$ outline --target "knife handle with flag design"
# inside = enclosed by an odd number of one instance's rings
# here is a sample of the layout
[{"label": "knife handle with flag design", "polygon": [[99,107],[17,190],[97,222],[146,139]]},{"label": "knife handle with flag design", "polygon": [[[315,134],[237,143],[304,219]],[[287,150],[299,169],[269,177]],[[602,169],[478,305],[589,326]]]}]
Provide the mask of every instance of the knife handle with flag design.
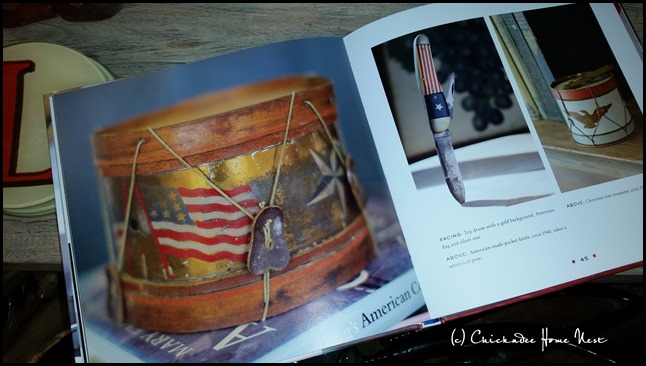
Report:
[{"label": "knife handle with flag design", "polygon": [[462,176],[451,140],[451,133],[449,129],[453,110],[453,84],[454,76],[451,74],[451,84],[448,97],[444,94],[435,69],[429,40],[427,36],[420,34],[414,40],[414,58],[416,77],[419,88],[423,96],[438,155],[448,188],[455,199],[462,205],[465,201],[465,191]]}]

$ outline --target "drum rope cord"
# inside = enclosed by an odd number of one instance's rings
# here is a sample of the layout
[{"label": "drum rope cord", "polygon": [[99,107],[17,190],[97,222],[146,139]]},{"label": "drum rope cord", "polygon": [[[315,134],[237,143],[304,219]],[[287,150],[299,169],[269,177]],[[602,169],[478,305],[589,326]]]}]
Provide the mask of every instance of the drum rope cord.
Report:
[{"label": "drum rope cord", "polygon": [[284,137],[281,149],[281,152],[272,189],[269,205],[272,206],[274,201],[278,180],[283,159],[289,131],[292,116],[295,94],[296,93],[292,92],[288,115],[286,125]]},{"label": "drum rope cord", "polygon": [[[273,206],[276,190],[284,155],[290,125],[292,116],[295,93],[292,91],[284,137],[281,149],[281,152],[272,189],[269,206]],[[263,274],[263,289],[264,307],[261,321],[265,321],[267,316],[270,299],[270,272],[268,268]],[[269,244],[270,236],[265,234],[264,239],[266,248]]]},{"label": "drum rope cord", "polygon": [[[127,204],[124,222],[124,227],[123,231],[124,233],[121,238],[121,241],[119,249],[119,257],[117,263],[118,269],[118,273],[122,271],[127,232],[127,228],[129,221],[130,213],[131,209],[132,197],[134,190],[134,186],[136,174],[136,166],[140,148],[144,141],[144,139],[140,139],[136,147],[135,154],[133,159],[133,163],[130,182]],[[107,252],[112,253],[112,251],[110,250]]]},{"label": "drum rope cord", "polygon": [[313,111],[322,125],[329,139],[331,144],[339,158],[341,164],[345,167],[345,160],[341,152],[336,144],[335,144],[327,125],[325,124],[324,120],[318,111],[313,104],[309,100],[305,100],[305,102]]}]

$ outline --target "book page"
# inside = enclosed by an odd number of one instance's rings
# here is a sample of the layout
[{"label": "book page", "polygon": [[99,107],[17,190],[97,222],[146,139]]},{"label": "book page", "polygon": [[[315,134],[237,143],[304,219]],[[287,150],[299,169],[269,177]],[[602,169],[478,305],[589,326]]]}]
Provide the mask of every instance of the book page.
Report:
[{"label": "book page", "polygon": [[[642,143],[643,63],[612,4],[579,5],[555,4],[498,4],[476,5],[432,4],[393,15],[355,31],[344,39],[377,150],[431,317],[450,317],[528,295],[643,265],[643,162]],[[413,57],[430,45],[433,68],[442,89],[442,103],[425,102],[424,80],[417,75],[423,64]],[[448,134],[430,123],[441,120],[431,109],[452,108]],[[548,101],[563,113],[559,116],[542,114]],[[587,95],[567,96],[571,91],[604,89]],[[584,47],[582,39],[592,38],[595,47]]]},{"label": "book page", "polygon": [[[136,77],[50,95],[57,209],[64,259],[70,259],[68,288],[78,302],[74,318],[79,320],[80,341],[89,361],[204,362],[275,362],[310,357],[327,348],[384,332],[425,306],[407,249],[380,171],[352,74],[340,38],[318,38],[268,45]],[[288,246],[289,256],[271,256],[283,245]],[[265,250],[266,257],[255,257],[251,248]],[[267,265],[257,272],[248,265]],[[271,216],[262,222],[260,212]]]}]

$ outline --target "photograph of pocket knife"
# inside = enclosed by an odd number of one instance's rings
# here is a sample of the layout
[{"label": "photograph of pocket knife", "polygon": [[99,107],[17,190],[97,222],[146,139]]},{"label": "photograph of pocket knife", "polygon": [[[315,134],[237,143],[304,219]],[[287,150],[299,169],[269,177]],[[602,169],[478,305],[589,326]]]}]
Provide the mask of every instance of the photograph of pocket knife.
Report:
[{"label": "photograph of pocket knife", "polygon": [[429,40],[427,36],[420,34],[414,40],[414,56],[415,70],[418,86],[423,96],[438,155],[448,188],[455,199],[462,205],[465,201],[465,189],[459,165],[456,159],[449,128],[452,119],[454,98],[453,99],[455,76],[451,73],[448,96],[444,94],[436,73]]}]

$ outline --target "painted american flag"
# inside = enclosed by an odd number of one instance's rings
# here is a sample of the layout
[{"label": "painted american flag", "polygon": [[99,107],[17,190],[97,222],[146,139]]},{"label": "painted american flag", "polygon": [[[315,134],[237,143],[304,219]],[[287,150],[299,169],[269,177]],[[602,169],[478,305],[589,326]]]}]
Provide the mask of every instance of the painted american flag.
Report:
[{"label": "painted american flag", "polygon": [[[192,258],[210,262],[226,259],[235,262],[246,262],[251,234],[252,219],[250,218],[213,188],[171,188],[157,185],[145,187],[142,192],[147,217],[161,255],[171,255],[184,259]],[[252,189],[248,184],[223,192],[254,215],[259,211],[259,202],[253,195]]]},{"label": "painted american flag", "polygon": [[430,45],[428,44],[417,44],[418,58],[418,63],[419,73],[421,77],[420,80],[420,85],[422,86],[424,95],[428,95],[442,92],[442,87],[437,76]]},{"label": "painted american flag", "polygon": [[439,118],[450,117],[451,111],[446,101],[446,98],[442,90],[442,87],[437,75],[430,46],[429,44],[419,44],[417,47],[418,55],[417,66],[419,70],[420,84],[427,106],[427,111],[431,120]]}]

